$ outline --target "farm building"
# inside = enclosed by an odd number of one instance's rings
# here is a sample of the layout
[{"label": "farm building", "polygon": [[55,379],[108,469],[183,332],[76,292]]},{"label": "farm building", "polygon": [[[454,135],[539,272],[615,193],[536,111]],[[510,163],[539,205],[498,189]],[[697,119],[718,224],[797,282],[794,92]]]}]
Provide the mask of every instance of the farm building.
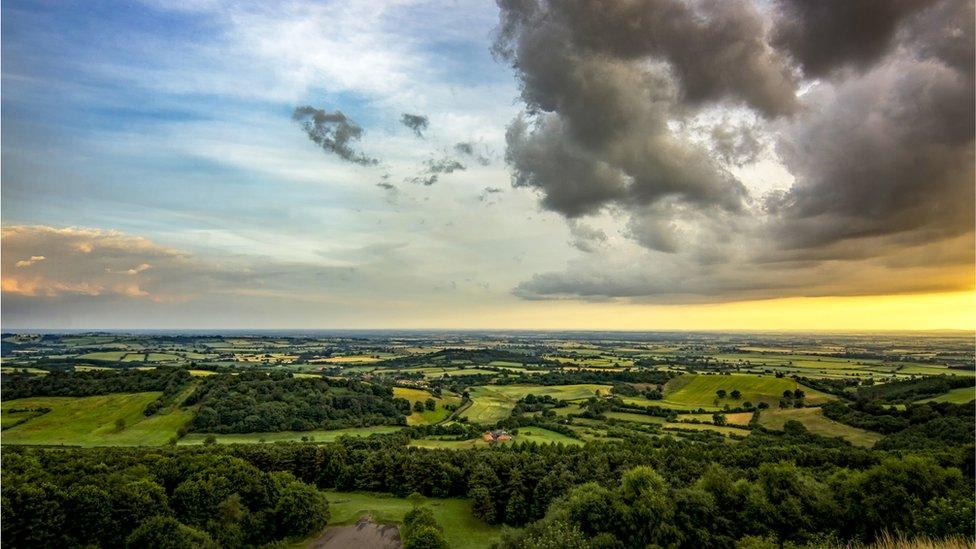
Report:
[{"label": "farm building", "polygon": [[513,436],[504,430],[497,430],[493,431],[488,431],[483,434],[483,440],[490,443],[495,442],[506,442],[512,440]]}]

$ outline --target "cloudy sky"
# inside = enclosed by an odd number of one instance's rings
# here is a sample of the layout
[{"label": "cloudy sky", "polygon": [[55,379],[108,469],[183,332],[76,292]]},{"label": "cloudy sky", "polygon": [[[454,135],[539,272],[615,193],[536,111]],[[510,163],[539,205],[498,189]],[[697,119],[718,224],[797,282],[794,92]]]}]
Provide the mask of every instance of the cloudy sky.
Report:
[{"label": "cloudy sky", "polygon": [[221,0],[135,2],[9,0],[2,13],[2,323],[9,328],[291,328],[911,329],[974,328],[974,13],[972,0],[622,0],[618,2],[518,0],[225,2]]}]

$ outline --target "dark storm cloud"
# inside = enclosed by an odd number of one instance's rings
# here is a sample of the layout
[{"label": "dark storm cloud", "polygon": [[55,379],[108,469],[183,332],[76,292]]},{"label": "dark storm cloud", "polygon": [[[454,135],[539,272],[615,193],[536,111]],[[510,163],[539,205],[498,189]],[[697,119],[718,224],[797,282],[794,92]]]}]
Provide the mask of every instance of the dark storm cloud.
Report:
[{"label": "dark storm cloud", "polygon": [[847,239],[914,232],[915,239],[928,241],[955,236],[973,229],[974,188],[973,151],[974,89],[972,79],[940,63],[896,61],[809,99],[817,109],[780,135],[779,153],[797,180],[791,190],[777,197],[775,231],[787,247],[817,247]]},{"label": "dark storm cloud", "polygon": [[777,5],[780,11],[772,40],[773,45],[789,52],[802,67],[806,75],[813,77],[823,76],[838,68],[848,65],[863,69],[872,65],[888,52],[894,42],[899,25],[915,13],[929,6],[936,4],[938,0],[778,0]]},{"label": "dark storm cloud", "polygon": [[603,230],[595,228],[584,223],[572,219],[568,221],[568,225],[572,239],[569,244],[582,252],[591,253],[595,251],[605,244],[607,240],[607,236]]},{"label": "dark storm cloud", "polygon": [[295,109],[293,113],[293,119],[299,123],[311,141],[320,146],[324,151],[335,154],[345,160],[358,164],[366,166],[378,164],[378,160],[353,149],[352,144],[359,140],[363,134],[363,129],[338,110],[331,112],[309,106],[303,106]]},{"label": "dark storm cloud", "polygon": [[[596,213],[611,204],[636,209],[673,196],[706,207],[735,211],[743,208],[745,188],[701,147],[670,130],[668,122],[684,116],[690,105],[727,100],[751,104],[770,114],[792,111],[792,83],[784,65],[756,40],[762,25],[758,14],[740,2],[734,2],[739,12],[719,2],[710,14],[692,12],[683,2],[653,1],[594,5],[586,2],[502,2],[502,22],[497,32],[495,53],[512,64],[520,81],[527,115],[512,122],[506,135],[506,162],[511,166],[514,185],[539,190],[545,207],[571,217]],[[697,40],[708,52],[689,55],[690,40]]]},{"label": "dark storm cloud", "polygon": [[[560,272],[542,273],[518,286],[515,294],[529,299],[574,297],[715,300],[798,295],[852,295],[958,289],[972,286],[974,195],[974,7],[969,0],[776,1],[646,0],[615,2],[500,0],[501,18],[493,51],[516,70],[525,110],[507,129],[505,159],[511,170],[513,185],[538,190],[542,206],[577,222],[583,216],[609,212],[622,217],[622,235],[639,248],[639,255],[603,246]],[[791,188],[753,197],[726,167],[744,167],[766,157],[770,146],[794,179]]]},{"label": "dark storm cloud", "polygon": [[429,125],[429,120],[427,116],[405,113],[403,113],[400,120],[403,125],[412,130],[417,137],[422,138],[424,137],[423,132],[427,130]]}]

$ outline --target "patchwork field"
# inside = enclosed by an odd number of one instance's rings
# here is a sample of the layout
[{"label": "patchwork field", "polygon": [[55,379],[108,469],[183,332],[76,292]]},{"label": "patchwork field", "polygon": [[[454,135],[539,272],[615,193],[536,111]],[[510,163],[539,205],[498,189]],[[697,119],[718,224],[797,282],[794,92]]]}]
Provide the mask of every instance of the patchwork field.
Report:
[{"label": "patchwork field", "polygon": [[964,388],[951,389],[948,393],[934,397],[929,398],[918,401],[922,403],[927,402],[948,402],[956,404],[964,404],[976,400],[976,390],[972,387],[962,387]]},{"label": "patchwork field", "polygon": [[666,422],[666,418],[635,413],[619,412],[608,412],[604,414],[607,418],[639,423],[654,424],[662,424]]},{"label": "patchwork field", "polygon": [[[461,549],[489,547],[500,538],[501,527],[489,525],[473,516],[470,500],[426,498],[424,504],[431,509],[437,521],[444,529],[444,536],[451,548]],[[412,508],[412,504],[405,499],[386,495],[354,492],[327,492],[331,514],[330,525],[355,524],[362,515],[371,515],[376,523],[400,523],[407,512]]]},{"label": "patchwork field", "polygon": [[823,416],[820,408],[794,408],[790,409],[772,409],[761,412],[759,421],[760,425],[772,429],[781,430],[786,422],[790,420],[796,420],[803,424],[810,432],[827,437],[841,437],[855,445],[868,447],[872,446],[883,437],[881,434],[838,423]]},{"label": "patchwork field", "polygon": [[[216,444],[242,444],[255,443],[292,442],[301,441],[305,436],[305,440],[313,442],[333,442],[341,436],[361,437],[376,434],[384,434],[396,432],[403,427],[394,426],[374,426],[329,430],[293,431],[258,433],[240,433],[214,434]],[[178,441],[178,445],[195,445],[204,444],[208,434],[200,433],[190,433]]]},{"label": "patchwork field", "polygon": [[556,443],[560,443],[568,445],[582,445],[583,441],[549,430],[533,426],[520,428],[514,439],[514,444],[529,442],[533,442],[541,444]]},{"label": "patchwork field", "polygon": [[461,402],[461,398],[455,395],[450,395],[445,393],[440,397],[436,397],[426,390],[402,387],[394,387],[394,396],[407,399],[412,405],[416,402],[424,402],[428,399],[434,399],[436,403],[435,410],[425,410],[422,412],[412,412],[407,418],[408,425],[429,425],[439,423],[450,417],[451,411],[445,408],[445,405],[451,405],[458,406]]},{"label": "patchwork field", "polygon": [[[764,402],[772,406],[777,404],[786,390],[792,391],[799,387],[796,381],[788,378],[777,378],[773,376],[739,375],[702,375],[686,374],[670,380],[665,386],[664,400],[659,401],[659,406],[680,409],[694,408],[717,409],[727,405],[734,408],[748,401],[755,405]],[[805,400],[808,404],[816,404],[828,401],[830,396],[802,386],[806,395]],[[733,390],[741,391],[741,398],[733,399],[730,395]],[[719,390],[725,390],[727,394],[723,399],[716,396]]]},{"label": "patchwork field", "polygon": [[710,424],[700,424],[676,422],[669,422],[662,425],[666,429],[674,430],[697,431],[709,431],[728,436],[733,435],[743,437],[748,436],[751,432],[745,429],[735,427],[723,426],[718,426]]},{"label": "patchwork field", "polygon": [[[31,409],[50,408],[50,412],[33,417],[24,423],[3,431],[2,444],[103,446],[163,445],[176,435],[178,430],[192,419],[192,410],[174,409],[160,412],[150,417],[144,417],[143,411],[149,403],[157,399],[163,393],[157,392],[115,394],[86,397],[37,397],[4,401],[2,405],[5,414],[7,409]],[[124,427],[120,430],[117,425],[118,420],[124,421]]]},{"label": "patchwork field", "polygon": [[515,406],[516,401],[529,394],[542,395],[547,395],[557,399],[570,400],[579,400],[602,394],[609,394],[611,386],[606,385],[584,384],[574,385],[542,386],[520,385],[496,386],[479,386],[472,388],[469,392],[473,403],[462,415],[472,421],[478,423],[491,424],[507,417]]}]

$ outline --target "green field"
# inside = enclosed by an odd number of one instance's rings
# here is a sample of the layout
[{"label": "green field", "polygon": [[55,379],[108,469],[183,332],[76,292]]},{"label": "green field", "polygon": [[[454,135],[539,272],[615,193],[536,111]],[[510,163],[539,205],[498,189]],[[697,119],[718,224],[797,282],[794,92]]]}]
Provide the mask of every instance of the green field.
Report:
[{"label": "green field", "polygon": [[666,429],[674,430],[699,431],[709,431],[718,433],[727,436],[733,435],[743,437],[748,436],[752,432],[742,428],[723,426],[718,426],[710,424],[701,424],[674,422],[669,422],[662,425]]},{"label": "green field", "polygon": [[473,387],[469,392],[473,403],[463,412],[463,416],[474,422],[490,424],[505,418],[510,414],[517,400],[529,394],[553,396],[553,398],[567,400],[580,400],[599,394],[609,394],[611,386],[606,385],[584,384],[574,385],[544,386],[528,385],[494,385]]},{"label": "green field", "polygon": [[[265,442],[269,443],[278,442],[290,442],[301,441],[303,436],[313,442],[332,442],[341,436],[368,436],[374,434],[383,434],[395,432],[403,428],[396,426],[374,426],[329,430],[297,431],[268,432],[264,433],[240,433],[214,434],[216,442],[222,444],[244,444]],[[208,434],[204,433],[190,433],[178,441],[178,445],[192,445],[203,444]]]},{"label": "green field", "polygon": [[584,441],[570,437],[563,434],[538,427],[532,426],[519,428],[513,442],[516,444],[526,442],[533,442],[541,444],[558,443],[569,445],[582,445]]},{"label": "green field", "polygon": [[462,449],[485,448],[489,447],[489,443],[485,442],[480,438],[474,438],[476,439],[462,440],[418,439],[414,439],[410,441],[410,446],[419,448],[438,449],[448,449],[455,450]]},{"label": "green field", "polygon": [[428,399],[432,398],[436,401],[436,406],[435,410],[426,410],[422,412],[412,412],[407,418],[408,425],[429,425],[442,422],[450,416],[451,412],[444,407],[446,404],[457,405],[461,404],[461,398],[454,395],[449,394],[445,391],[441,397],[436,397],[426,390],[403,387],[394,387],[394,397],[404,398],[410,401],[411,405],[418,401],[424,402]]},{"label": "green field", "polygon": [[619,412],[608,412],[603,415],[608,418],[639,423],[656,424],[662,424],[666,422],[666,419],[662,417],[635,413]]},{"label": "green field", "polygon": [[[178,430],[192,419],[193,411],[185,409],[167,409],[147,418],[143,415],[143,411],[149,403],[157,399],[163,393],[156,392],[114,394],[86,397],[35,397],[2,402],[2,409],[50,408],[51,412],[33,418],[22,424],[3,431],[2,444],[108,446],[164,445],[176,435]],[[125,421],[125,428],[119,431],[116,426],[117,419]]]},{"label": "green field", "polygon": [[[490,546],[499,539],[501,527],[489,525],[474,517],[471,511],[471,502],[467,500],[449,499],[425,498],[425,505],[431,509],[437,521],[444,528],[444,536],[450,547],[454,549],[482,548]],[[355,524],[362,515],[371,515],[376,523],[400,523],[412,506],[406,499],[385,495],[354,492],[326,492],[329,500],[331,517],[329,525],[342,525]]]},{"label": "green field", "polygon": [[94,352],[81,355],[77,358],[84,359],[111,361],[120,361],[129,353],[126,351],[111,351],[109,352]]},{"label": "green field", "polygon": [[[710,411],[727,405],[734,408],[750,401],[754,405],[764,402],[771,406],[778,405],[784,391],[797,389],[798,385],[794,380],[787,378],[777,378],[773,376],[739,375],[707,375],[685,374],[671,380],[665,386],[664,400],[659,401],[659,406],[677,409],[690,409],[700,407]],[[831,399],[828,395],[803,387],[806,396],[805,401],[809,404],[821,403]],[[738,389],[741,393],[740,399],[733,399],[728,396],[719,400],[716,393],[720,388],[729,393]]]},{"label": "green field", "polygon": [[[753,416],[753,412],[737,412],[723,414],[728,425],[743,426],[747,426],[750,422]],[[714,419],[712,412],[704,414],[682,414],[678,416],[677,422],[688,422],[693,421],[707,423],[713,423]]]},{"label": "green field", "polygon": [[37,375],[47,375],[49,372],[46,370],[30,367],[12,367],[8,366],[6,367],[2,367],[2,373],[6,374],[13,373],[25,373]]},{"label": "green field", "polygon": [[929,402],[948,402],[956,404],[966,404],[976,399],[976,390],[972,387],[965,387],[953,389],[946,393],[938,396],[919,400],[920,403]]},{"label": "green field", "polygon": [[793,420],[799,421],[812,433],[827,437],[841,437],[855,445],[870,447],[883,437],[881,434],[857,428],[836,422],[823,416],[820,408],[793,408],[789,409],[771,409],[760,412],[759,425],[772,429],[781,430],[786,421]]}]

